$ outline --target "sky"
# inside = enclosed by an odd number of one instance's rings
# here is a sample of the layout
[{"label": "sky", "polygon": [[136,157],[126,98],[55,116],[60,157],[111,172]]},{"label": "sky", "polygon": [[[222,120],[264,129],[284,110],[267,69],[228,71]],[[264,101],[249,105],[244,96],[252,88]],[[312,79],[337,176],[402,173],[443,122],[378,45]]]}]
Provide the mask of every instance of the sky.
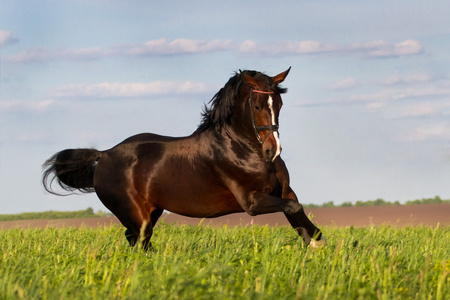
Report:
[{"label": "sky", "polygon": [[127,1],[89,0],[46,1],[0,0],[0,214],[54,210],[64,211],[85,209],[106,210],[95,194],[60,197],[46,193],[41,185],[42,165],[46,159],[62,149],[89,147],[106,150],[137,133],[150,132],[172,136],[190,135],[200,123],[202,108],[238,69],[258,70],[272,76],[293,67],[282,85],[290,90],[282,96],[284,104],[280,116],[280,137],[283,150],[282,155],[290,172],[291,184],[301,203],[321,204],[330,201],[336,203],[373,200],[404,201],[438,196],[450,200],[450,17],[450,2],[446,0],[426,1],[355,1],[262,1]]}]

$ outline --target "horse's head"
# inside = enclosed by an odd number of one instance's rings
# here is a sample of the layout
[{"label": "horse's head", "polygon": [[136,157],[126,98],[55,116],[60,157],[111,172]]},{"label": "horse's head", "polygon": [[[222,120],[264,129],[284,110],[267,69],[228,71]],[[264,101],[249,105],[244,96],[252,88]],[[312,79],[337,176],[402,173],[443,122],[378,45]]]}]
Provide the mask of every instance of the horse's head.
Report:
[{"label": "horse's head", "polygon": [[278,85],[284,81],[291,68],[273,77],[270,77],[262,73],[255,71],[242,71],[229,79],[225,86],[218,91],[210,101],[210,106],[205,106],[202,123],[199,126],[198,131],[212,130],[216,132],[221,132],[225,128],[231,128],[238,134],[242,136],[257,147],[261,146],[264,160],[269,162],[274,161],[281,151],[281,147],[278,135],[278,116],[282,105],[281,94],[287,91]]},{"label": "horse's head", "polygon": [[240,73],[249,88],[247,93],[248,101],[244,101],[248,108],[254,133],[254,138],[261,144],[263,157],[268,162],[273,161],[281,154],[281,146],[278,131],[279,126],[278,121],[279,113],[282,106],[282,100],[280,95],[287,90],[277,86],[284,81],[291,68],[273,77],[270,77],[258,72],[246,71]]}]

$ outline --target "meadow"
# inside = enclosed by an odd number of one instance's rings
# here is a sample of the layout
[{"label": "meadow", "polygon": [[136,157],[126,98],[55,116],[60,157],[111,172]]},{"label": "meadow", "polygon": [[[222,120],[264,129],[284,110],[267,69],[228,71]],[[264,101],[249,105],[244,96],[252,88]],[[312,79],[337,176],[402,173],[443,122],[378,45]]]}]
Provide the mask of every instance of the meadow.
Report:
[{"label": "meadow", "polygon": [[450,260],[450,228],[412,227],[395,228],[388,226],[357,228],[323,228],[328,242],[328,247],[316,249],[305,247],[292,228],[259,226],[238,227],[178,226],[161,223],[157,225],[152,239],[153,249],[147,253],[137,247],[131,249],[124,237],[124,230],[120,225],[96,228],[39,228],[0,230],[0,299],[352,299],[450,299]]}]

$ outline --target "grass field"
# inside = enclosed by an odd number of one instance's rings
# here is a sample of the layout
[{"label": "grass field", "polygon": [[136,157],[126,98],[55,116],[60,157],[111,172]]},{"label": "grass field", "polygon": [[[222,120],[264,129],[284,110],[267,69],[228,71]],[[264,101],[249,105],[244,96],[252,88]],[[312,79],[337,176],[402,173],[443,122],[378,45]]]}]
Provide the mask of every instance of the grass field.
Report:
[{"label": "grass field", "polygon": [[137,248],[130,248],[123,235],[124,229],[118,226],[95,228],[45,228],[0,230],[0,299],[210,299],[445,299],[450,299],[450,262],[450,228],[411,227],[393,228],[387,226],[363,228],[323,228],[328,240],[328,247],[315,250],[305,247],[291,228],[256,226],[249,227],[219,228],[195,226],[179,226],[159,224],[152,238],[154,249],[147,253]]}]

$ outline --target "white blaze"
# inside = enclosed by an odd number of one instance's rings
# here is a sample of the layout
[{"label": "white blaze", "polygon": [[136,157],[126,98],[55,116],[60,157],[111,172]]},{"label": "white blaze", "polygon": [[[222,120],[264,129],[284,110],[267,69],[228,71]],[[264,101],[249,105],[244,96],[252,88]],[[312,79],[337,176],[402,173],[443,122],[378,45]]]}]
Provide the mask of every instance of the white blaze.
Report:
[{"label": "white blaze", "polygon": [[[277,146],[276,152],[272,160],[272,161],[276,159],[275,158],[279,156],[281,152],[281,144],[279,139],[278,132],[274,131],[272,132],[276,142],[276,148]],[[270,111],[272,124],[270,125],[276,125],[275,119],[275,115],[273,109],[273,101],[272,96],[269,96],[268,99],[268,104]]]}]

